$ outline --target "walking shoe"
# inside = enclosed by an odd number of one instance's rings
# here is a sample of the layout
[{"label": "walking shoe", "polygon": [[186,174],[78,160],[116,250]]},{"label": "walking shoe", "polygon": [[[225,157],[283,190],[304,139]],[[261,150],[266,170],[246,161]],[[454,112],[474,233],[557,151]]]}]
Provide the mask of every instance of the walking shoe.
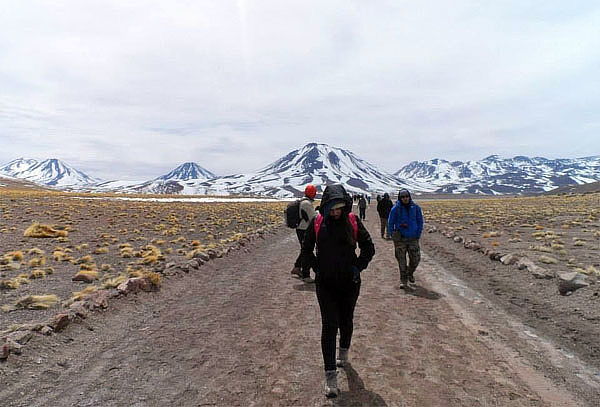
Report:
[{"label": "walking shoe", "polygon": [[291,271],[292,276],[296,278],[301,278],[301,268],[299,267],[294,267]]},{"label": "walking shoe", "polygon": [[339,348],[338,358],[336,360],[336,365],[339,367],[344,367],[348,362],[348,353],[349,349],[347,348]]},{"label": "walking shoe", "polygon": [[415,279],[413,274],[412,273],[408,275],[408,281],[411,283],[415,283]]},{"label": "walking shoe", "polygon": [[400,288],[403,289],[404,289],[408,288],[408,284],[407,280],[402,279],[400,284]]},{"label": "walking shoe", "polygon": [[325,372],[325,381],[326,379],[325,388],[325,393],[326,397],[330,398],[334,398],[338,396],[340,391],[337,385],[337,370],[329,370]]},{"label": "walking shoe", "polygon": [[301,280],[305,283],[313,283],[316,281],[312,278],[310,277],[301,278],[303,279]]}]

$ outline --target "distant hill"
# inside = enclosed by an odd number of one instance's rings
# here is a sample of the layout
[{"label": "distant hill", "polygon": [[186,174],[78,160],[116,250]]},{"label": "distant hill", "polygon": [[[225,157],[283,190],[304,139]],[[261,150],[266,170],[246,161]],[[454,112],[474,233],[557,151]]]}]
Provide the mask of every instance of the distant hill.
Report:
[{"label": "distant hill", "polygon": [[568,194],[572,193],[576,194],[589,193],[600,193],[600,181],[579,185],[570,185],[561,187],[545,192],[545,194]]}]

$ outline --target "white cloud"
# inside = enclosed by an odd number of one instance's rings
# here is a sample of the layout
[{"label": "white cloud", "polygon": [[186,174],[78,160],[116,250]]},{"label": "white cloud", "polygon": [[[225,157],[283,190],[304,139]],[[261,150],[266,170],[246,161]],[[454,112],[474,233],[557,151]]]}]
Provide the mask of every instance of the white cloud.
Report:
[{"label": "white cloud", "polygon": [[535,1],[529,2],[510,1],[487,3],[484,8],[479,1],[306,1],[127,1],[8,2],[0,18],[0,136],[0,162],[20,156],[59,157],[101,177],[150,178],[187,160],[222,174],[256,169],[309,141],[317,141],[348,148],[385,170],[394,171],[410,160],[435,158],[476,159],[493,153],[568,156],[600,153],[597,120],[600,90],[597,68],[600,62],[600,7],[590,2]]}]

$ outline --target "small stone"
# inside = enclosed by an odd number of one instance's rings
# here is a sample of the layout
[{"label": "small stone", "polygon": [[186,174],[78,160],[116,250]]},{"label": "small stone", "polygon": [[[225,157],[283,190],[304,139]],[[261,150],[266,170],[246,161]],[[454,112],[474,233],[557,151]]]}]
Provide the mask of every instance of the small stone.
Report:
[{"label": "small stone", "polygon": [[8,339],[7,340],[6,345],[8,345],[9,351],[9,352],[14,354],[16,355],[20,355],[22,352],[22,345],[12,340]]},{"label": "small stone", "polygon": [[56,315],[55,316],[48,325],[52,327],[54,331],[59,332],[61,331],[68,326],[71,321],[70,316],[68,313],[60,313]]},{"label": "small stone", "polygon": [[19,344],[23,345],[27,343],[33,337],[33,333],[31,331],[25,330],[27,331],[17,331],[12,333],[8,335],[7,339],[11,342],[11,340]]},{"label": "small stone", "polygon": [[108,308],[108,301],[110,297],[110,293],[106,290],[99,290],[86,296],[84,302],[87,308],[92,310],[99,308],[104,309]]},{"label": "small stone", "polygon": [[527,269],[533,276],[534,277],[540,279],[553,279],[555,274],[542,267],[538,266],[534,264],[530,264],[527,268]]},{"label": "small stone", "polygon": [[463,237],[459,236],[455,236],[453,239],[454,242],[459,243],[463,242]]},{"label": "small stone", "polygon": [[54,331],[51,326],[44,326],[40,331],[41,334],[46,336],[50,336]]},{"label": "small stone", "polygon": [[581,288],[589,286],[589,283],[586,282],[586,275],[576,272],[568,272],[559,274],[558,288],[561,295],[566,295],[570,292],[573,292]]},{"label": "small stone", "polygon": [[1,348],[0,351],[0,360],[6,360],[8,357],[10,353],[10,349],[8,343],[4,343]]},{"label": "small stone", "polygon": [[514,253],[510,253],[501,257],[500,260],[504,265],[511,265],[517,263],[520,257],[518,254]]}]

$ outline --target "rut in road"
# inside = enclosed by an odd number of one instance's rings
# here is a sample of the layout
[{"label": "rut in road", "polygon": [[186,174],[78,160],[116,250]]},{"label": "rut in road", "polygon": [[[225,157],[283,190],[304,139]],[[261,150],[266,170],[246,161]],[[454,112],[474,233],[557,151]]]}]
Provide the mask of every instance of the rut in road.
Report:
[{"label": "rut in road", "polygon": [[289,272],[299,249],[294,231],[282,230],[253,247],[250,253],[239,253],[209,263],[193,274],[167,281],[159,293],[143,294],[112,303],[108,313],[94,316],[83,324],[77,324],[44,342],[34,338],[41,355],[35,364],[36,355],[22,355],[23,370],[8,379],[13,385],[0,390],[0,399],[5,406],[245,406],[249,405],[432,406],[521,406],[580,405],[564,389],[552,388],[539,392],[522,381],[507,361],[491,352],[475,333],[466,328],[442,295],[428,288],[427,273],[434,263],[425,262],[416,277],[421,286],[408,295],[398,288],[398,273],[391,243],[378,238],[378,221],[370,211],[367,225],[376,243],[377,255],[363,276],[363,285],[357,307],[350,366],[340,373],[342,396],[334,400],[326,400],[323,395],[323,374],[320,347],[320,317],[313,287],[291,278]]}]

